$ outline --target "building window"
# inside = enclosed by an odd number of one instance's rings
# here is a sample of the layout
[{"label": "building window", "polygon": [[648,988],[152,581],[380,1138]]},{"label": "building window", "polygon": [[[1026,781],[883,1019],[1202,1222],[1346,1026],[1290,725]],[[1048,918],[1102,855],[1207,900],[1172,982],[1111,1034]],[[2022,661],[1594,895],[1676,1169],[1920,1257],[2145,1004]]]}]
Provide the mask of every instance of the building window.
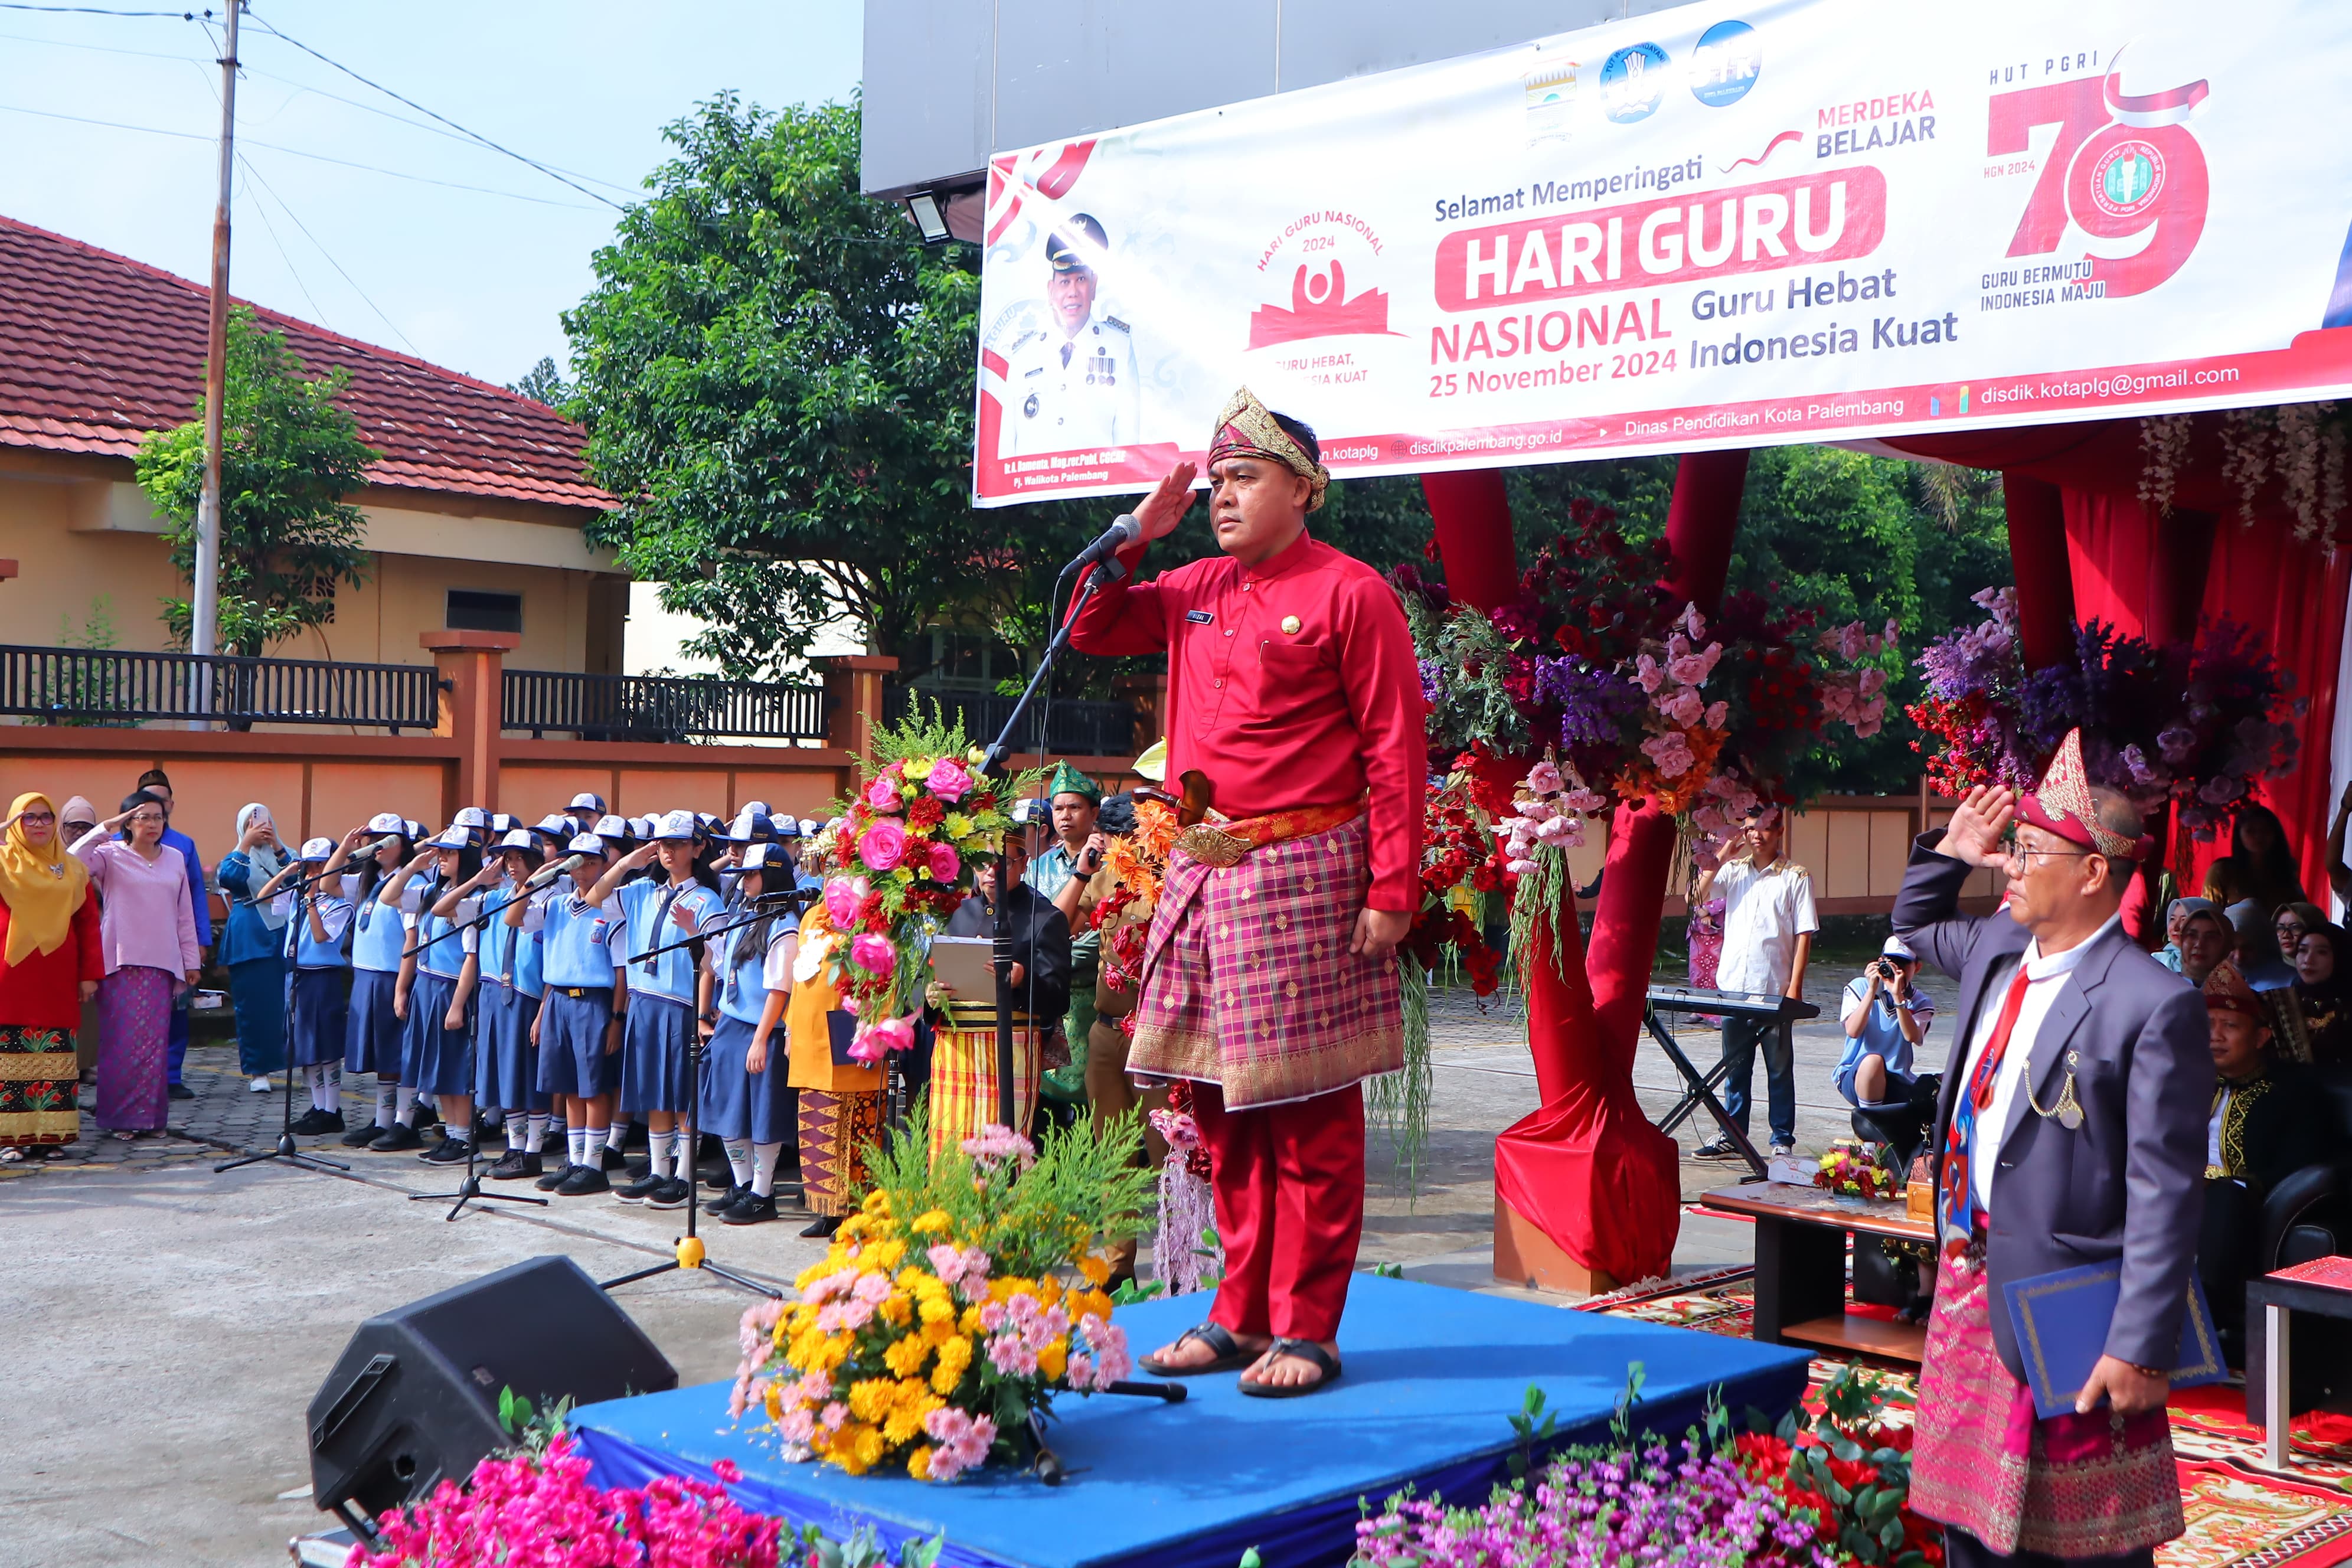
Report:
[{"label": "building window", "polygon": [[520,634],[522,630],[522,597],[518,594],[451,589],[446,593],[446,625],[449,629],[467,629]]}]

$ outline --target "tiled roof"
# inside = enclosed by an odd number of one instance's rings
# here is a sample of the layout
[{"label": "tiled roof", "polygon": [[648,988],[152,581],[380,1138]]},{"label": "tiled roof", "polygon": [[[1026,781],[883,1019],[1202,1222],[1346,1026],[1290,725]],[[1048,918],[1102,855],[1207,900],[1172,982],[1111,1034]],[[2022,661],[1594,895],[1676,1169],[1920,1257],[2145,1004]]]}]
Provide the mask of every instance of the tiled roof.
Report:
[{"label": "tiled roof", "polygon": [[[163,270],[29,225],[0,216],[0,445],[132,458],[145,435],[192,419],[202,384],[208,310],[208,289]],[[362,438],[383,455],[370,471],[374,483],[387,487],[599,509],[614,501],[585,476],[581,429],[543,405],[494,385],[257,307],[261,321],[279,331],[312,374],[340,366],[352,374],[341,404],[355,416]]]}]

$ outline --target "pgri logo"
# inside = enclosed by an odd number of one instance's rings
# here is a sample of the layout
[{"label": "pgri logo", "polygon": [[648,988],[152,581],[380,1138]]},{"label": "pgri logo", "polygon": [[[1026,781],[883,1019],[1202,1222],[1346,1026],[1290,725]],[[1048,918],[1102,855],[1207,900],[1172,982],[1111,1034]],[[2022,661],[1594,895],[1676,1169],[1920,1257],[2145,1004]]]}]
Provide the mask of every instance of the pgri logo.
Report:
[{"label": "pgri logo", "polygon": [[2210,92],[2203,79],[2161,92],[2137,96],[2123,93],[2120,51],[2105,75],[1996,95],[1990,101],[1989,154],[2010,155],[2026,153],[2034,129],[2054,123],[2059,131],[2006,254],[2012,257],[2051,254],[2063,243],[2070,221],[2084,237],[2084,253],[2108,297],[2140,294],[2161,285],[2183,266],[2201,237],[2209,205],[2209,173],[2200,147],[2186,122]]}]

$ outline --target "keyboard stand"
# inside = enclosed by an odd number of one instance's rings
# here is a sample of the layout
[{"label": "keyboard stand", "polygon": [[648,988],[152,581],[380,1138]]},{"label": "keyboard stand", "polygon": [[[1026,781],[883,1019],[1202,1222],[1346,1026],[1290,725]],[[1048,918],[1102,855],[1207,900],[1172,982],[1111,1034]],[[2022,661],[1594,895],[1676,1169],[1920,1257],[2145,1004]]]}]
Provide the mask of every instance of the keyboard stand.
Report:
[{"label": "keyboard stand", "polygon": [[[1769,1163],[1720,1102],[1717,1091],[1730,1071],[1729,1061],[1719,1061],[1710,1071],[1702,1074],[1677,1043],[1672,1032],[1663,1023],[1655,1006],[1645,1003],[1643,1024],[1688,1086],[1658,1127],[1670,1134],[1702,1106],[1712,1115],[1723,1136],[1741,1155],[1757,1181],[1768,1180]],[[1783,1019],[1775,1026],[1783,1032],[1785,1045],[1791,1045],[1792,1023]]]}]

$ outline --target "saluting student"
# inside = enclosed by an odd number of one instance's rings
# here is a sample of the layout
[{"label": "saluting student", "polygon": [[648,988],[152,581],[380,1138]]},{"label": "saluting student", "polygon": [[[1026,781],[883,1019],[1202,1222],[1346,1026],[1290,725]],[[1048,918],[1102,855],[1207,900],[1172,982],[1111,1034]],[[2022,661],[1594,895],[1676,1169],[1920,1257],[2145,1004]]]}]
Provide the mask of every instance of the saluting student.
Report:
[{"label": "saluting student", "polygon": [[[343,1132],[340,1071],[348,1038],[349,942],[353,907],[331,878],[321,878],[293,895],[295,918],[287,922],[289,978],[289,1058],[308,1080],[313,1109],[291,1124],[295,1133]],[[320,877],[337,847],[334,841],[320,836],[303,843],[298,861],[283,874],[289,879]]]},{"label": "saluting student", "polygon": [[710,1212],[729,1224],[750,1225],[776,1218],[773,1186],[779,1156],[795,1136],[796,1097],[789,1087],[788,1055],[778,1026],[784,1015],[797,949],[798,917],[790,906],[759,906],[762,895],[793,890],[797,878],[780,843],[752,843],[743,850],[735,920],[745,923],[714,940],[709,948],[719,1017],[709,1028],[708,1061],[696,1119],[700,1130],[721,1137],[734,1182]]},{"label": "saluting student", "polygon": [[[648,1130],[647,1174],[615,1192],[616,1198],[666,1208],[683,1206],[689,1197],[694,1152],[672,1133],[695,1090],[690,1073],[689,1031],[709,1009],[710,979],[701,966],[698,943],[672,946],[722,913],[715,873],[698,862],[703,830],[693,813],[680,810],[659,818],[650,842],[619,859],[599,879],[591,899],[618,898],[625,918],[624,946],[629,998],[624,1038],[621,1109],[644,1115]],[[659,859],[660,876],[627,880],[628,877]]]},{"label": "saluting student", "polygon": [[[478,979],[478,931],[431,910],[450,886],[471,880],[480,870],[480,853],[466,828],[451,826],[386,881],[378,902],[415,916],[413,973],[404,973],[394,1005],[404,1021],[402,1082],[436,1099],[446,1131],[442,1142],[421,1157],[429,1163],[463,1163],[472,1155],[470,1002]],[[435,874],[429,881],[419,879],[429,868]]]},{"label": "saluting student", "polygon": [[610,946],[624,923],[619,909],[593,896],[609,864],[605,841],[594,833],[582,833],[571,840],[567,854],[578,858],[568,887],[557,886],[543,899],[509,903],[502,919],[512,928],[538,933],[541,941],[543,998],[530,1034],[539,1049],[539,1086],[565,1118],[567,1147],[563,1165],[541,1176],[536,1185],[562,1196],[584,1195],[611,1190],[601,1161],[619,1079],[622,1022],[616,1009],[625,995]]},{"label": "saluting student", "polygon": [[[382,884],[414,851],[408,823],[395,813],[381,813],[346,835],[321,869],[352,909],[350,948],[352,984],[348,1001],[343,1060],[344,1076],[356,1079],[375,1075],[373,1119],[346,1132],[341,1142],[348,1147],[416,1149],[422,1142],[410,1123],[415,1090],[400,1086],[402,1022],[394,1007],[399,978],[407,963],[410,920],[377,901]],[[362,846],[372,843],[378,847],[352,859]]]},{"label": "saluting student", "polygon": [[509,907],[535,896],[527,884],[541,860],[530,832],[519,826],[509,829],[475,879],[444,895],[435,908],[464,924],[478,921],[473,1091],[485,1122],[492,1110],[503,1113],[507,1152],[486,1174],[494,1180],[536,1178],[544,1173],[541,1152],[548,1123],[549,1095],[539,1088],[538,1054],[530,1036],[543,992],[541,934],[503,918]]}]

